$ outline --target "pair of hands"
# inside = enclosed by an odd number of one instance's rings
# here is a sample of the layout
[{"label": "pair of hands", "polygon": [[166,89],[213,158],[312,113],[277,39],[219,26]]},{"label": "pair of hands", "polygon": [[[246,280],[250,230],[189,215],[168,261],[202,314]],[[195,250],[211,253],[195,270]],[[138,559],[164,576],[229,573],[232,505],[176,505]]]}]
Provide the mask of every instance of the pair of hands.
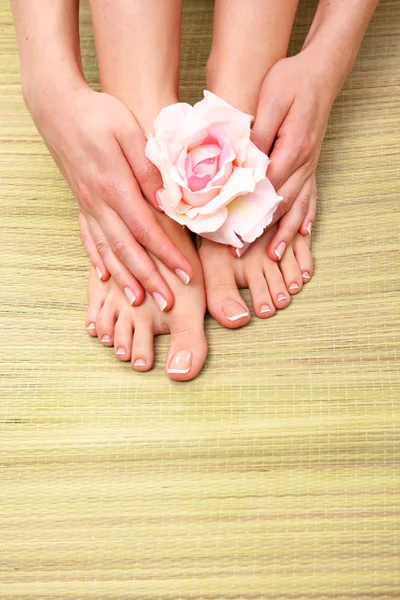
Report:
[{"label": "pair of hands", "polygon": [[[87,253],[102,280],[113,276],[131,304],[139,305],[144,297],[144,289],[153,295],[163,310],[169,310],[173,304],[173,294],[145,249],[149,250],[186,283],[194,274],[191,265],[159,226],[144,196],[157,209],[157,191],[163,186],[159,171],[144,157],[145,136],[130,110],[114,97],[94,91],[83,83],[61,98],[47,99],[45,105],[33,111],[33,118],[52,155],[78,201],[81,238]],[[306,236],[311,230],[310,224],[315,217],[316,199],[315,170],[327,124],[332,101],[322,82],[313,78],[309,64],[300,54],[294,57],[282,59],[269,72],[263,81],[252,139],[260,149],[270,155],[271,163],[268,168],[268,176],[280,195],[284,197],[274,216],[274,222],[281,219],[279,229],[268,246],[268,255],[278,261],[298,230]]]}]

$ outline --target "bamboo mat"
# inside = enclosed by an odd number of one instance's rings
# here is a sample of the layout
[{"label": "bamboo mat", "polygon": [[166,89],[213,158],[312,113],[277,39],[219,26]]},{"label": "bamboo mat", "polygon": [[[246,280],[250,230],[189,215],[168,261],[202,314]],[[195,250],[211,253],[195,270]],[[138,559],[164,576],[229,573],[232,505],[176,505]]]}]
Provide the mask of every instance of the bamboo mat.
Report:
[{"label": "bamboo mat", "polygon": [[[295,599],[400,598],[399,527],[400,502],[399,469],[399,236],[400,4],[395,0],[382,1],[370,27],[354,70],[334,108],[318,171],[319,211],[313,243],[316,265],[314,278],[288,308],[266,322],[255,319],[242,331],[226,331],[207,319],[210,352],[204,372],[191,384],[178,384],[165,379],[163,369],[168,339],[158,340],[156,368],[147,375],[136,374],[85,333],[87,260],[79,243],[75,203],[32,124],[22,101],[12,20],[7,0],[0,0],[0,246],[1,250],[0,317],[0,475],[0,599],[12,599]],[[182,99],[199,100],[204,84],[202,71],[211,39],[212,2],[192,0],[185,5],[182,62]],[[87,8],[81,12],[83,59],[90,84],[99,86]],[[299,47],[316,2],[301,2],[291,51]]]}]

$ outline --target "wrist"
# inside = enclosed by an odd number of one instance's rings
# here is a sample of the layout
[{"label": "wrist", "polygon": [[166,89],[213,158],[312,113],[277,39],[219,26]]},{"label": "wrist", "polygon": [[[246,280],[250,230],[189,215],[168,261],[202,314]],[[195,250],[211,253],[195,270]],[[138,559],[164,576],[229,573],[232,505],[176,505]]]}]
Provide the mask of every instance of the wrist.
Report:
[{"label": "wrist", "polygon": [[308,72],[313,81],[314,85],[320,89],[321,97],[328,103],[332,105],[340,91],[350,69],[343,53],[340,58],[323,45],[316,42],[308,44],[303,48],[299,54],[306,63]]},{"label": "wrist", "polygon": [[48,71],[35,74],[31,73],[26,77],[22,76],[22,92],[25,103],[30,113],[33,117],[42,112],[47,106],[51,106],[65,100],[65,96],[69,93],[73,92],[88,86],[80,70]]}]

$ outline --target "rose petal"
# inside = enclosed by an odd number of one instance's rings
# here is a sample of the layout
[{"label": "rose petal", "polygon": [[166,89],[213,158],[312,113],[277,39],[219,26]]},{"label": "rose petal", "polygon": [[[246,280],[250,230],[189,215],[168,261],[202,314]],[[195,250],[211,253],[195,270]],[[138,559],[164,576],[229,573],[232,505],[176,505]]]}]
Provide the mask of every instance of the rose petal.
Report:
[{"label": "rose petal", "polygon": [[213,211],[217,210],[222,206],[226,205],[233,201],[234,198],[248,194],[254,191],[256,183],[254,179],[252,170],[238,167],[234,167],[231,175],[221,190],[217,197],[199,210],[199,214],[212,214]]},{"label": "rose petal", "polygon": [[175,210],[169,211],[165,211],[168,216],[177,222],[188,227],[192,231],[195,233],[202,234],[205,232],[212,232],[221,228],[228,215],[228,210],[224,207],[211,215],[202,216],[198,216],[194,218],[189,217],[187,214],[177,214]]}]

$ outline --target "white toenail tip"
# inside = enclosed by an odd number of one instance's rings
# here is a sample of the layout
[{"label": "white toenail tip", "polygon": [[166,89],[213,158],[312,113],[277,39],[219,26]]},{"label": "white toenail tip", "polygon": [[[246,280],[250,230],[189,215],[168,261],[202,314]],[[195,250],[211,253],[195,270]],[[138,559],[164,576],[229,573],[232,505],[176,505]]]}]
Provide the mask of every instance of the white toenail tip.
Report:
[{"label": "white toenail tip", "polygon": [[268,306],[268,308],[265,308],[260,310],[260,314],[268,313],[272,311],[271,310]]},{"label": "white toenail tip", "polygon": [[101,270],[97,267],[96,268],[96,272],[99,280],[101,281],[102,279],[102,274]]},{"label": "white toenail tip", "polygon": [[299,289],[299,285],[298,285],[294,283],[295,284],[291,284],[289,287],[290,290],[295,290]]},{"label": "white toenail tip", "polygon": [[245,312],[231,317],[227,317],[228,319],[228,320],[232,322],[244,317],[248,317],[249,315],[249,313]]},{"label": "white toenail tip", "polygon": [[108,336],[103,336],[103,338],[101,338],[101,342],[107,343],[111,341],[111,338]]},{"label": "white toenail tip", "polygon": [[96,324],[92,323],[87,326],[87,330],[93,330],[95,329],[95,325]]},{"label": "white toenail tip", "polygon": [[303,275],[303,278],[307,279],[311,279],[309,278],[311,277],[309,273],[305,272],[301,275]]},{"label": "white toenail tip", "polygon": [[134,366],[139,366],[143,367],[146,366],[146,362],[142,359],[138,359],[134,361]]},{"label": "white toenail tip", "polygon": [[170,374],[186,374],[190,371],[190,367],[187,369],[181,369],[183,370],[177,369],[168,369],[168,371],[166,371]]},{"label": "white toenail tip", "polygon": [[126,355],[126,351],[123,349],[119,349],[116,351],[116,355],[121,356]]},{"label": "white toenail tip", "polygon": [[286,300],[286,296],[282,294],[283,295],[279,295],[277,298],[278,301],[281,301]]}]

